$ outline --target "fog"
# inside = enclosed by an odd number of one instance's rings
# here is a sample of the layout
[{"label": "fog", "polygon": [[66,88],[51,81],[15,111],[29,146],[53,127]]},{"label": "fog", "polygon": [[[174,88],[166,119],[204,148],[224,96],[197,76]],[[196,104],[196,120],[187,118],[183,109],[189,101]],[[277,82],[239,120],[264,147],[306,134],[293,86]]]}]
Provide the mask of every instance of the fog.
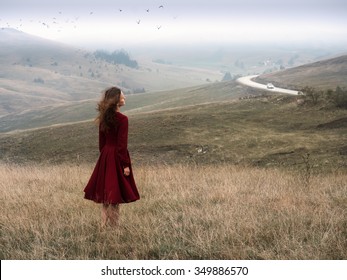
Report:
[{"label": "fog", "polygon": [[288,44],[300,45],[341,46],[347,42],[347,3],[342,0],[296,0],[284,1],[264,0],[260,1],[252,0],[239,0],[235,1],[215,0],[210,2],[194,0],[187,1],[167,0],[151,0],[137,1],[121,0],[116,1],[106,0],[92,1],[72,0],[68,1],[64,0],[54,3],[36,0],[1,0],[0,26],[14,28],[35,35],[73,45],[92,49],[101,48],[107,49],[124,48],[130,48],[134,49],[156,47],[183,47],[213,45],[245,44],[250,45],[264,44],[283,45]]}]

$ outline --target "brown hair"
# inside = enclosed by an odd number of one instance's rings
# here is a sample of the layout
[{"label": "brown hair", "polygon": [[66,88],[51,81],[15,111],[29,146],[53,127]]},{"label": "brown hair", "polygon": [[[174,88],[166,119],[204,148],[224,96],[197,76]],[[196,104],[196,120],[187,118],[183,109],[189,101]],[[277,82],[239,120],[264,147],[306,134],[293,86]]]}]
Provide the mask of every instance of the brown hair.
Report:
[{"label": "brown hair", "polygon": [[101,100],[98,104],[97,109],[99,113],[96,119],[96,120],[100,125],[100,129],[103,131],[108,131],[110,128],[115,126],[116,122],[115,118],[115,114],[119,101],[120,101],[121,89],[120,89],[116,87],[111,87],[105,91]]}]

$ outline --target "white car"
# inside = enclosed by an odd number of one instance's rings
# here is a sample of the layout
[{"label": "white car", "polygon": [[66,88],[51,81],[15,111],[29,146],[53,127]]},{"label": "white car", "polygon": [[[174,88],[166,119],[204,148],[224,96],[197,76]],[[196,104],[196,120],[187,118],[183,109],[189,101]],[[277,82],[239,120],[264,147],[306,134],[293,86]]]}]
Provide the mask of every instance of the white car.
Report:
[{"label": "white car", "polygon": [[267,88],[270,89],[274,89],[275,88],[273,84],[271,83],[267,83]]}]

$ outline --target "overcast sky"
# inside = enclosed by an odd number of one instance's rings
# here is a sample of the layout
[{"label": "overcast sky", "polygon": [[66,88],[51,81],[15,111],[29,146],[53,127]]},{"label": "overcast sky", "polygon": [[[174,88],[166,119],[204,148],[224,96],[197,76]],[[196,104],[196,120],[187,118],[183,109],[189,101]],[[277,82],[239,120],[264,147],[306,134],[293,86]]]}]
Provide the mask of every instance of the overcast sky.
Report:
[{"label": "overcast sky", "polygon": [[113,44],[121,45],[132,44],[160,44],[177,43],[182,44],[220,42],[256,42],[260,41],[273,42],[287,41],[294,42],[308,41],[315,42],[347,42],[347,1],[343,0],[216,0],[209,1],[193,0],[66,0],[55,1],[39,0],[0,0],[0,27],[10,27],[43,37],[77,45],[85,46],[90,43],[95,46]]}]

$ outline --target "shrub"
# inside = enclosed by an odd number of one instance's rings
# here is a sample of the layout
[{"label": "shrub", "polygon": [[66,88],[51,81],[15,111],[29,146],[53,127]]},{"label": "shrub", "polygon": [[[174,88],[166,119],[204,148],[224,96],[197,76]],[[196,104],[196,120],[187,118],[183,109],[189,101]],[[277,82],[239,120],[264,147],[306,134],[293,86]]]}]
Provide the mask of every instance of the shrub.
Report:
[{"label": "shrub", "polygon": [[40,78],[36,78],[32,81],[34,81],[34,83],[39,83],[44,84],[44,80],[43,79],[39,77]]},{"label": "shrub", "polygon": [[347,109],[347,90],[345,89],[343,89],[340,87],[338,85],[335,91],[335,94],[333,96],[335,104],[338,107]]}]

